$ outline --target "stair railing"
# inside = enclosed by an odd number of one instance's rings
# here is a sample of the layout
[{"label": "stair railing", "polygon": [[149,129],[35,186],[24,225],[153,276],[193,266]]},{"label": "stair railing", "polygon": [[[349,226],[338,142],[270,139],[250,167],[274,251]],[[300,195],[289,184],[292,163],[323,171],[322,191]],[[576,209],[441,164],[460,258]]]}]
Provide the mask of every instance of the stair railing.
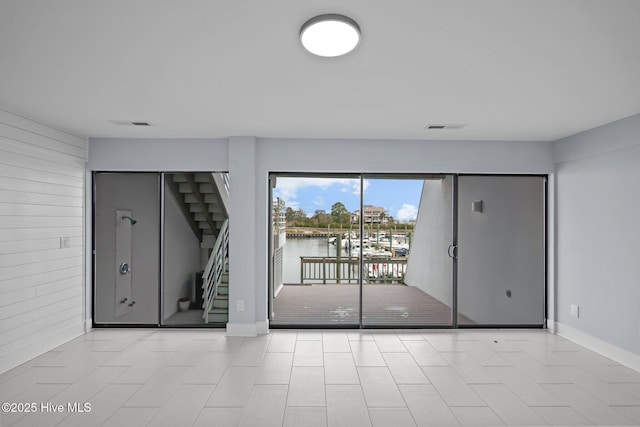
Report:
[{"label": "stair railing", "polygon": [[219,286],[226,271],[226,263],[228,258],[229,232],[228,219],[226,219],[221,228],[203,274],[203,307],[204,311],[203,316],[207,324],[209,313],[213,306],[213,302],[217,295]]},{"label": "stair railing", "polygon": [[212,173],[212,177],[214,182],[221,202],[225,213],[228,215],[229,209],[229,180],[228,173]]}]

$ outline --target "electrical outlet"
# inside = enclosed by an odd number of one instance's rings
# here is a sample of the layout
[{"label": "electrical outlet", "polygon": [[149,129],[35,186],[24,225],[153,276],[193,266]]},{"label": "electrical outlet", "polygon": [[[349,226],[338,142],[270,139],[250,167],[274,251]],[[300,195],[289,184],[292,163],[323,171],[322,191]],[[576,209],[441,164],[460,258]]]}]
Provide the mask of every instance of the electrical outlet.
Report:
[{"label": "electrical outlet", "polygon": [[241,312],[245,310],[245,301],[243,300],[237,300],[236,303],[236,310],[237,312]]},{"label": "electrical outlet", "polygon": [[70,248],[70,237],[60,237],[60,249]]},{"label": "electrical outlet", "polygon": [[579,318],[579,305],[571,304],[570,309],[570,313],[572,317]]}]

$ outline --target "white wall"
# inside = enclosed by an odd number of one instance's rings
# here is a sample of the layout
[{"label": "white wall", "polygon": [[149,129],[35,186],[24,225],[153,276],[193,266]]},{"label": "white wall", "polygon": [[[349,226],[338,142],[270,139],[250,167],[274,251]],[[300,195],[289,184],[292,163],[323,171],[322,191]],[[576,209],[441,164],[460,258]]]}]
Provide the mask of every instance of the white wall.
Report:
[{"label": "white wall", "polygon": [[[453,172],[482,173],[553,173],[552,146],[550,142],[371,140],[334,140],[266,139],[250,137],[232,137],[227,140],[90,139],[90,170],[133,171],[196,171],[209,170],[230,171],[230,301],[228,334],[250,334],[267,330],[268,243],[269,213],[268,192],[268,172],[361,172],[430,173]],[[237,300],[244,301],[245,311],[237,311]]]},{"label": "white wall", "polygon": [[520,141],[474,141],[400,140],[310,139],[264,139],[260,138],[256,147],[258,151],[257,160],[260,173],[267,170],[278,172],[326,172],[445,173],[494,173],[533,174],[553,172],[552,149],[552,142]]},{"label": "white wall", "polygon": [[452,229],[452,176],[448,176],[443,180],[425,180],[423,187],[419,210],[405,278],[405,284],[417,287],[447,305],[452,306],[452,274],[453,263],[447,251],[453,240]]},{"label": "white wall", "polygon": [[[84,230],[83,226],[85,161],[87,157],[87,142],[83,139],[0,110],[0,373],[53,348],[84,332],[83,287]],[[69,247],[61,249],[61,240],[69,237]]]},{"label": "white wall", "polygon": [[[266,249],[268,242],[267,236],[256,232],[258,223],[267,222],[267,210],[263,209],[257,204],[261,200],[255,196],[260,192],[257,187],[258,183],[256,172],[257,157],[256,138],[250,137],[231,137],[229,143],[229,178],[230,182],[229,209],[229,320],[227,327],[228,335],[254,335],[260,332],[266,332],[267,324],[267,253]],[[238,302],[242,303],[243,309],[238,310]],[[267,186],[262,191],[266,198]],[[264,254],[264,259],[258,258]],[[260,250],[263,245],[265,250]],[[262,212],[265,216],[261,217]]]},{"label": "white wall", "polygon": [[[255,296],[250,315],[230,311],[230,321],[242,324],[266,319],[268,225],[267,172],[381,172],[554,173],[553,158],[558,164],[554,179],[557,207],[557,246],[556,250],[557,277],[558,323],[635,355],[640,354],[640,320],[636,303],[640,300],[638,281],[637,213],[640,209],[636,191],[640,179],[640,115],[557,141],[552,148],[548,142],[405,141],[258,139],[244,168],[255,168],[254,179],[236,180],[231,190],[243,195],[236,202],[236,209],[255,208],[249,216],[255,232],[254,268],[232,273],[232,293]],[[82,213],[76,215],[74,208],[82,207],[83,165],[87,148],[83,140],[0,111],[0,189],[2,216],[0,239],[0,372],[81,333],[82,311],[82,267]],[[210,140],[93,139],[88,170],[173,171],[229,170],[229,140]],[[568,315],[568,304],[580,304],[581,316],[577,320]],[[71,237],[71,250],[56,249],[62,235]],[[65,210],[63,216],[52,218],[44,215],[59,208]],[[65,298],[53,291],[67,286],[70,294]],[[69,255],[43,262],[43,257],[64,253]],[[31,309],[49,317],[37,316],[22,314]],[[246,243],[231,235],[231,245]],[[38,216],[30,217],[35,205]],[[46,211],[36,208],[41,205],[49,207]]]},{"label": "white wall", "polygon": [[91,138],[89,142],[90,150],[87,169],[93,171],[128,171],[171,172],[228,171],[228,144],[226,139],[156,139],[98,138]]},{"label": "white wall", "polygon": [[184,297],[188,298],[194,301],[195,295],[192,295],[193,283],[193,274],[200,271],[200,243],[191,228],[168,185],[165,182],[165,210],[164,214],[165,222],[164,249],[164,320],[168,318],[178,311],[178,299]]},{"label": "white wall", "polygon": [[[255,166],[256,170],[254,188],[243,188],[243,197],[251,202],[246,205],[248,209],[255,209],[256,235],[255,270],[238,282],[231,278],[234,287],[242,286],[247,294],[254,292],[256,300],[255,311],[257,321],[267,318],[267,281],[268,277],[267,260],[268,213],[269,209],[267,196],[269,172],[338,172],[401,173],[491,173],[514,174],[544,174],[553,172],[552,142],[476,141],[428,141],[406,140],[348,140],[258,139],[256,146]],[[234,321],[234,308],[230,307],[230,322]],[[231,191],[239,191],[236,185]],[[232,277],[239,272],[231,272]]]},{"label": "white wall", "polygon": [[[638,243],[640,237],[640,114],[555,142],[554,149],[557,166],[556,178],[557,206],[557,310],[558,332],[601,344],[600,346],[619,353],[617,360],[627,358],[636,369],[640,369],[640,247]],[[570,315],[570,304],[579,305],[579,319]],[[610,357],[617,357],[610,352]]]}]

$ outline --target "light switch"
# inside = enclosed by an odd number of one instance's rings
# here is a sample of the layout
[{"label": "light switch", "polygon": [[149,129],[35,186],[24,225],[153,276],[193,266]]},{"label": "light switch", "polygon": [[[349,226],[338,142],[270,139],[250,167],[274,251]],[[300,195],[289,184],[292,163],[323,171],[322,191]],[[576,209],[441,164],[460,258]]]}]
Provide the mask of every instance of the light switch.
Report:
[{"label": "light switch", "polygon": [[579,305],[571,304],[570,309],[571,316],[576,317],[574,318],[579,318]]},{"label": "light switch", "polygon": [[472,212],[483,212],[483,201],[481,200],[477,201],[473,201],[472,204]]}]

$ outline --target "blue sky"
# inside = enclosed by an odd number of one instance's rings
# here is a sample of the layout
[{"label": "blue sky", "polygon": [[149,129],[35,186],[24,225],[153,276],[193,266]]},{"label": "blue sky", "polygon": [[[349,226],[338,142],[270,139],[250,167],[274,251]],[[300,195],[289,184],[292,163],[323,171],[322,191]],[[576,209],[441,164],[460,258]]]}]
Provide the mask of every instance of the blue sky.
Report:
[{"label": "blue sky", "polygon": [[[285,200],[287,206],[297,210],[301,208],[310,216],[317,210],[324,210],[329,213],[333,204],[338,201],[343,203],[348,211],[352,212],[359,209],[360,197],[360,179],[330,178],[288,177],[278,177],[274,191],[274,197],[279,197]],[[423,180],[364,179],[364,204],[384,207],[395,219],[404,222],[415,219],[419,206]]]}]

